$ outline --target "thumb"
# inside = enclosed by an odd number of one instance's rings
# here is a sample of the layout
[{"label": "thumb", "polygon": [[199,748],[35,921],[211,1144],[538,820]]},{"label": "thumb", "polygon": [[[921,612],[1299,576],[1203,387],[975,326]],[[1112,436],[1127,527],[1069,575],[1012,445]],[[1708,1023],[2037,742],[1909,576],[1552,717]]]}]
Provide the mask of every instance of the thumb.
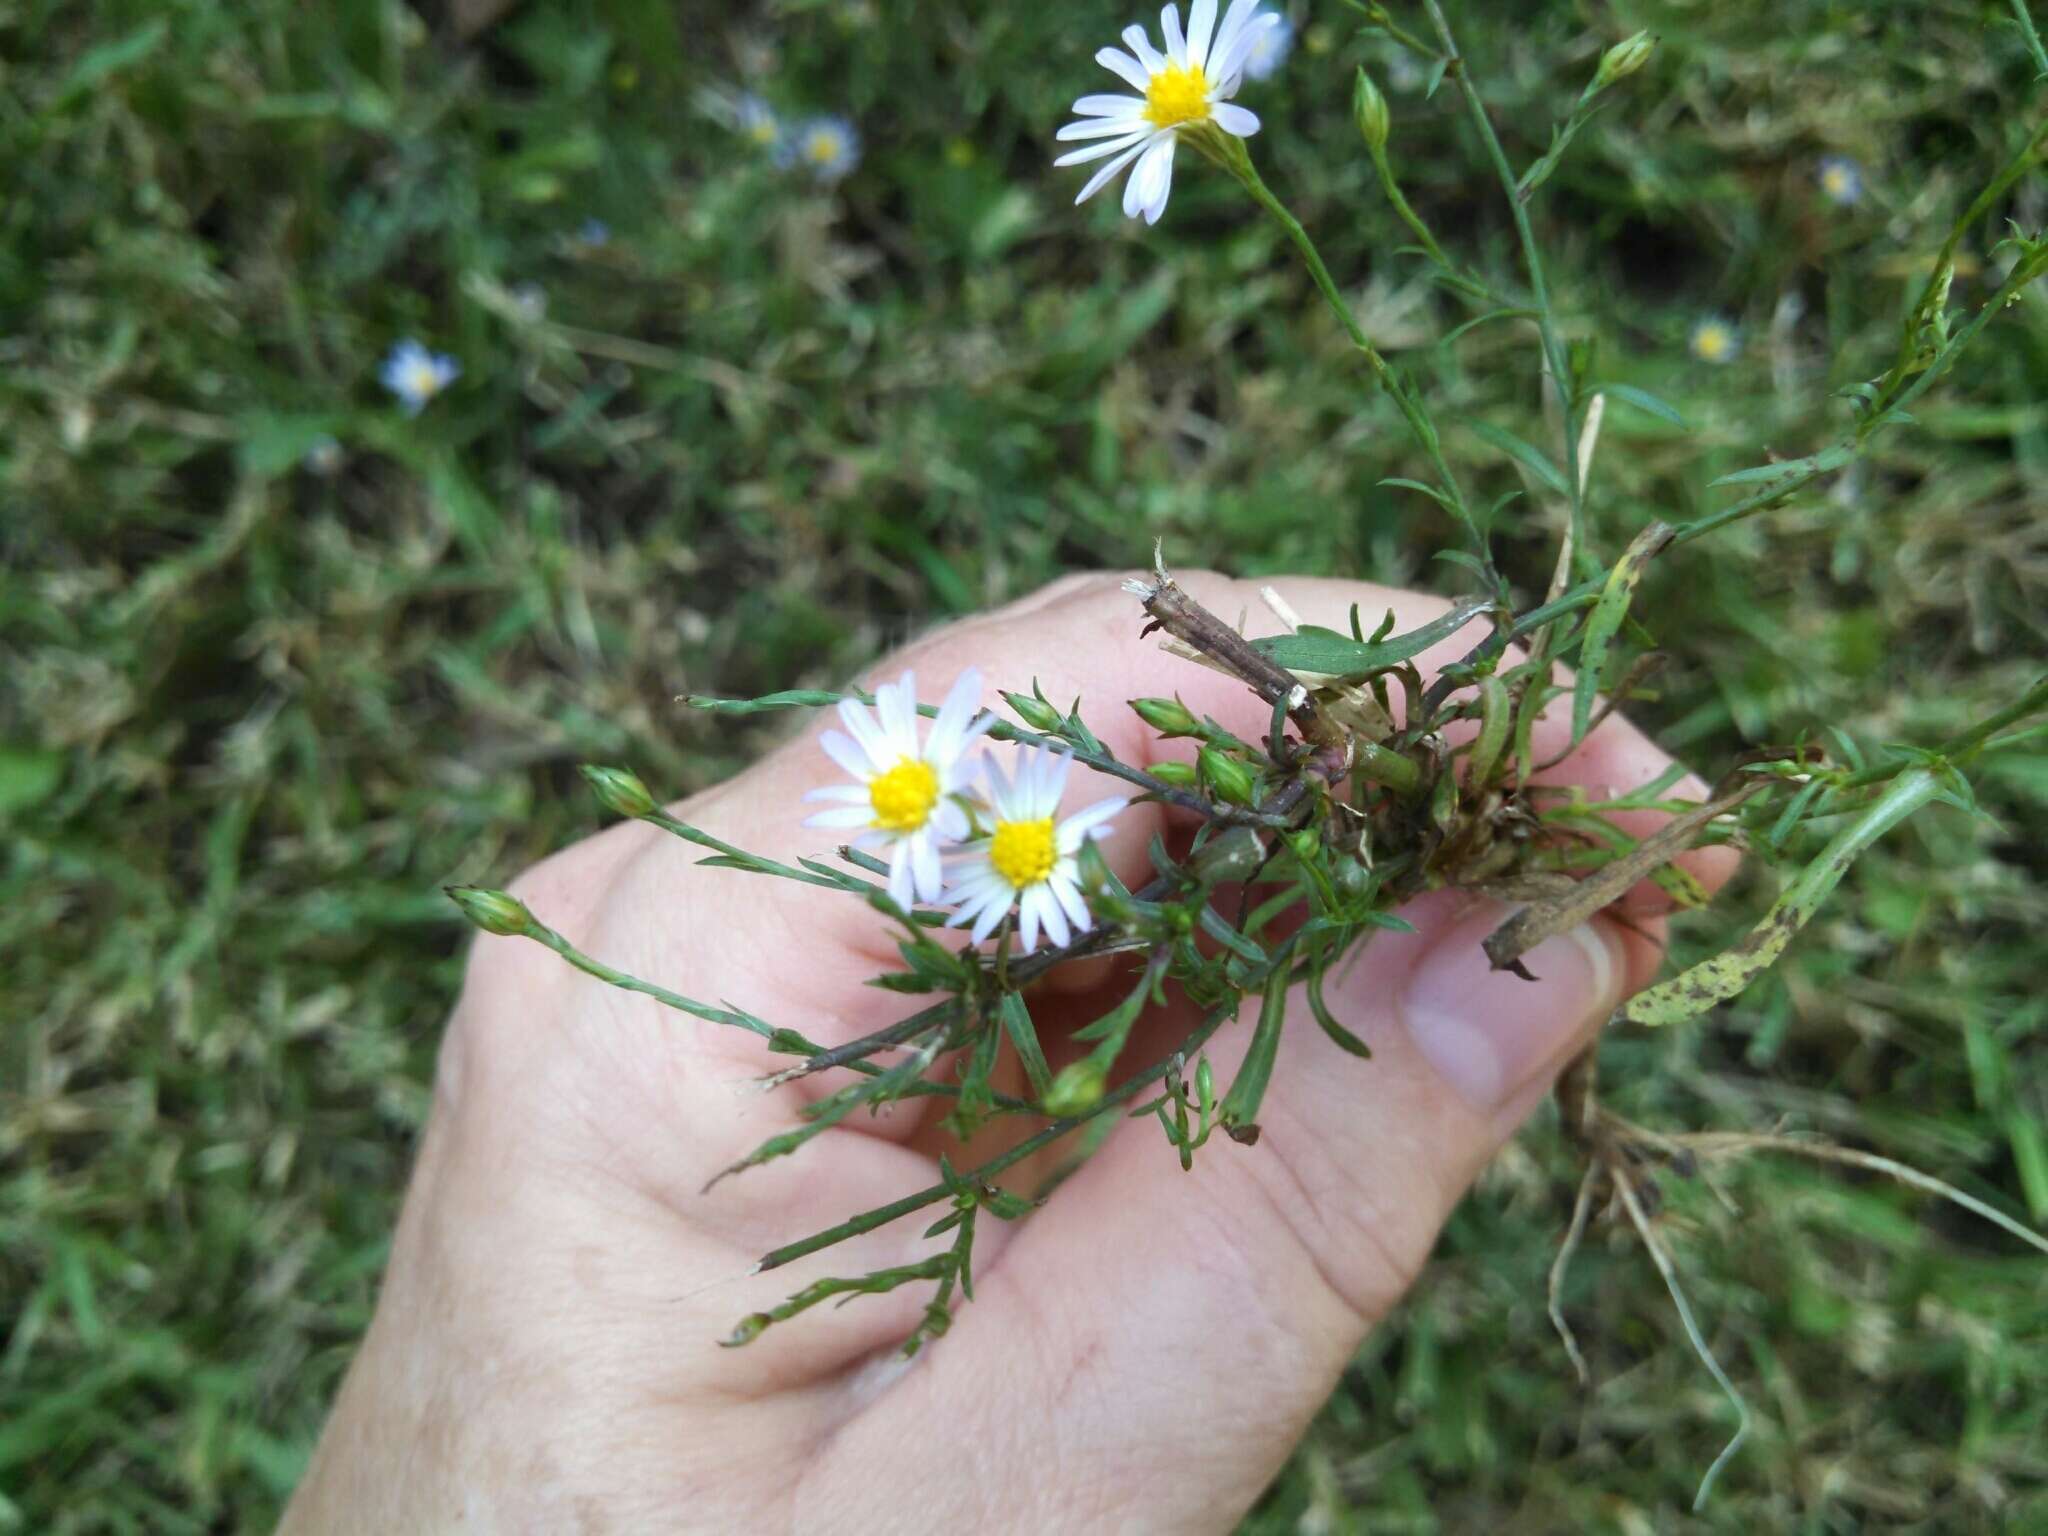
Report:
[{"label": "thumb", "polygon": [[[1034,1463],[1061,1471],[1055,1488],[1018,1466],[1014,1508],[1098,1528],[1228,1530],[1277,1471],[1366,1335],[1418,1275],[1449,1212],[1488,1160],[1620,1002],[1628,966],[1624,935],[1601,920],[1541,944],[1523,958],[1536,982],[1492,970],[1480,944],[1506,910],[1445,891],[1407,908],[1415,933],[1380,935],[1325,980],[1325,1004],[1373,1050],[1363,1061],[1332,1044],[1299,997],[1292,999],[1255,1146],[1214,1138],[1185,1175],[1153,1123],[1129,1123],[999,1253],[947,1341],[846,1429],[835,1446],[871,1472],[898,1456],[913,1423],[979,1421],[997,1439],[1025,1422],[1054,1442]],[[1208,1042],[1220,1092],[1238,1068],[1257,1015],[1256,1001]]]}]

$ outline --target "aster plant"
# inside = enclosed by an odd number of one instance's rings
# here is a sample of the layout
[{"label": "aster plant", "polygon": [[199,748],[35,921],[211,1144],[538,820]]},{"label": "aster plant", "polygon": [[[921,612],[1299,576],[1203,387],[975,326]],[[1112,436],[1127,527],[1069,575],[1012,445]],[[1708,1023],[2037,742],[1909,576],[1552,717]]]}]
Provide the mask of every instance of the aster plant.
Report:
[{"label": "aster plant", "polygon": [[[1614,1027],[1678,1027],[1742,992],[1783,954],[1865,847],[1937,801],[1970,812],[1970,767],[2015,740],[2048,704],[2048,680],[1954,739],[1866,754],[1846,739],[1790,742],[1746,754],[1700,799],[1673,793],[1679,775],[1604,801],[1541,784],[1533,745],[1536,716],[1557,705],[1575,745],[1639,688],[1655,662],[1631,605],[1646,567],[1721,529],[1784,505],[1851,464],[1880,433],[1910,429],[1908,410],[2048,265],[2048,241],[2015,232],[1996,249],[2004,276],[1974,307],[1953,304],[1949,284],[1962,245],[2041,156],[2048,128],[2034,130],[1941,242],[1887,369],[1849,393],[1849,421],[1835,441],[1720,478],[1724,503],[1682,522],[1648,521],[1622,549],[1596,550],[1586,537],[1593,445],[1609,401],[1682,423],[1662,400],[1595,375],[1587,349],[1566,343],[1526,209],[1608,93],[1650,61],[1653,40],[1639,33],[1608,48],[1541,158],[1512,166],[1440,5],[1424,0],[1412,28],[1375,3],[1352,7],[1460,97],[1507,200],[1519,246],[1519,270],[1493,273],[1452,259],[1400,193],[1387,100],[1361,71],[1352,87],[1363,148],[1429,275],[1479,323],[1524,324],[1531,368],[1558,401],[1556,440],[1540,446],[1491,428],[1477,434],[1563,512],[1554,579],[1540,596],[1518,594],[1493,561],[1490,515],[1470,502],[1420,382],[1387,359],[1351,308],[1308,232],[1255,169],[1248,144],[1260,120],[1233,99],[1280,23],[1253,0],[1194,0],[1185,30],[1175,5],[1095,56],[1130,92],[1080,96],[1058,165],[1092,164],[1080,201],[1124,173],[1123,213],[1151,225],[1165,214],[1181,144],[1244,189],[1254,214],[1278,221],[1375,388],[1394,403],[1424,473],[1387,482],[1434,505],[1471,590],[1439,619],[1408,631],[1356,609],[1345,631],[1299,626],[1276,601],[1280,633],[1255,640],[1193,599],[1163,564],[1130,586],[1131,618],[1180,657],[1229,675],[1255,699],[1264,730],[1245,737],[1164,697],[1127,701],[1155,736],[1193,743],[1193,762],[1162,752],[1131,762],[1107,749],[1087,715],[1119,701],[1047,699],[1021,665],[996,714],[972,671],[926,702],[910,673],[872,693],[792,691],[746,700],[690,697],[691,707],[728,714],[830,707],[840,723],[820,743],[848,781],[813,793],[812,825],[848,833],[836,860],[765,860],[680,821],[625,769],[584,770],[604,806],[663,828],[738,877],[795,880],[868,904],[903,961],[874,983],[928,1000],[875,1034],[827,1049],[776,1021],[687,998],[586,955],[510,895],[467,887],[451,893],[480,927],[542,942],[582,969],[698,1017],[754,1032],[791,1061],[772,1081],[832,1073],[842,1085],[811,1103],[805,1125],[766,1141],[731,1171],[794,1155],[834,1123],[912,1095],[950,1099],[948,1125],[964,1139],[996,1119],[1019,1124],[1008,1151],[892,1202],[765,1253],[767,1271],[921,1211],[938,1211],[931,1257],[914,1265],[818,1281],[737,1324],[727,1343],[740,1346],[823,1301],[928,1283],[933,1296],[905,1351],[937,1338],[971,1290],[976,1219],[1020,1220],[1056,1189],[1014,1189],[1004,1176],[1051,1146],[1084,1156],[1121,1120],[1148,1121],[1173,1157],[1257,1156],[1260,1107],[1297,985],[1315,1025],[1371,1072],[1368,1049],[1323,1002],[1323,979],[1402,921],[1402,904],[1435,889],[1475,890],[1516,906],[1483,947],[1500,970],[1652,878],[1685,906],[1703,899],[1674,860],[1708,843],[1771,857],[1804,828],[1825,836],[1818,855],[1785,871],[1779,898],[1747,937],[1621,1006]],[[1649,1245],[1708,1369],[1732,1392],[1702,1340],[1646,1211],[1658,1167],[1689,1156],[1687,1138],[1635,1127],[1601,1105],[1590,1051],[1557,1090],[1586,1169],[1560,1267],[1604,1194]],[[1077,1033],[1087,1052],[1055,1074],[1034,1023],[1030,986],[1070,963],[1107,960],[1127,974],[1122,999]],[[1150,879],[1127,886],[1093,841],[1137,800],[1171,804],[1197,829],[1183,851],[1153,843]],[[2048,1241],[1984,1204],[1874,1155],[1760,1133],[1744,1148],[1832,1158],[1934,1188],[2047,1252]],[[1133,1060],[1133,1023],[1170,988],[1197,1004],[1196,1020],[1162,1057]],[[1060,818],[1061,793],[1076,763],[1122,782],[1129,792]],[[1219,1085],[1203,1048],[1225,1026],[1254,1031],[1241,1069]],[[1447,642],[1463,655],[1426,678],[1416,658]],[[1710,362],[1735,352],[1733,326],[1718,341],[1691,343]],[[1666,812],[1657,831],[1630,833],[1625,812]]]}]

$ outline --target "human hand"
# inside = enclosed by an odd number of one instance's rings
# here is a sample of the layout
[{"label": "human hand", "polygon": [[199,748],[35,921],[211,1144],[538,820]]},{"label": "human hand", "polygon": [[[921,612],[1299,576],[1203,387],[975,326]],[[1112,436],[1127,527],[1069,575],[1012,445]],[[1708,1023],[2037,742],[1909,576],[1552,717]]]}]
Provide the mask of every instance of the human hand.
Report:
[{"label": "human hand", "polygon": [[[981,1225],[972,1300],[944,1339],[907,1363],[894,1351],[926,1301],[913,1288],[809,1313],[738,1351],[715,1347],[735,1321],[818,1278],[913,1262],[932,1250],[914,1217],[764,1275],[747,1275],[760,1253],[934,1182],[942,1139],[927,1099],[834,1127],[795,1155],[703,1187],[828,1088],[808,1078],[760,1094],[756,1079],[789,1063],[756,1039],[603,986],[520,939],[479,938],[442,1051],[433,1106],[372,1327],[284,1525],[286,1533],[571,1530],[1229,1530],[1280,1466],[1361,1341],[1417,1276],[1452,1205],[1623,997],[1649,982],[1660,960],[1658,894],[1645,885],[1608,915],[1525,956],[1537,983],[1490,971],[1479,943],[1503,912],[1460,893],[1434,892],[1404,909],[1416,932],[1382,934],[1327,981],[1329,1005],[1375,1052],[1360,1062],[1310,1028],[1290,1029],[1262,1107],[1256,1147],[1212,1143],[1187,1174],[1150,1125],[1128,1124],[1028,1220]],[[659,830],[634,821],[549,858],[514,887],[539,917],[602,960],[836,1045],[899,1018],[905,1000],[861,983],[897,958],[873,912],[840,894],[703,866]],[[1267,721],[1242,684],[1161,654],[1113,576],[1076,578],[925,639],[874,674],[915,666],[930,698],[970,664],[1012,688],[1040,679],[1049,698],[1083,697],[1107,746],[1130,761],[1170,755],[1120,701],[1170,692],[1250,737]],[[779,858],[828,855],[833,834],[803,829],[802,792],[840,777],[815,742],[817,728],[678,812],[726,841]],[[1667,759],[1625,723],[1612,719],[1545,778],[1625,792],[1658,775]],[[1056,972],[1031,998],[1054,1070],[1066,1029],[1098,1015],[1130,985],[1113,961]],[[1392,606],[1404,631],[1442,611],[1436,598],[1303,578],[1276,585],[1311,622]],[[1160,806],[1130,808],[1101,846],[1121,875],[1142,876],[1150,836],[1176,830]],[[1196,574],[1182,585],[1226,617],[1257,604],[1252,587]],[[1156,1060],[1192,1018],[1146,1019],[1127,1060]],[[1209,1042],[1219,1082],[1228,1082],[1252,1027],[1242,1018]],[[1733,856],[1711,849],[1685,861],[1711,887],[1726,878]],[[1070,808],[1116,788],[1077,768]],[[1538,727],[1538,758],[1563,745],[1563,721]]]}]

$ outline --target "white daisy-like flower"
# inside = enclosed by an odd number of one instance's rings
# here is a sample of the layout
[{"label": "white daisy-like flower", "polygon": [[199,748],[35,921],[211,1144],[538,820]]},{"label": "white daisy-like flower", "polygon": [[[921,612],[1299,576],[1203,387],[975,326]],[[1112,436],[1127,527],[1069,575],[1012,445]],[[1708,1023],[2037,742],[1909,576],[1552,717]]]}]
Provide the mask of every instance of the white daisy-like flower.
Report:
[{"label": "white daisy-like flower", "polygon": [[794,127],[777,144],[777,160],[784,167],[804,170],[820,183],[829,184],[839,182],[857,166],[860,156],[859,135],[851,122],[842,117],[827,115],[810,119]]},{"label": "white daisy-like flower", "polygon": [[1839,206],[1853,206],[1861,200],[1863,189],[1862,167],[1853,159],[1841,154],[1830,154],[1820,158],[1816,167],[1816,178],[1823,193],[1829,200]]},{"label": "white daisy-like flower", "polygon": [[1095,58],[1142,95],[1086,95],[1076,101],[1073,109],[1080,119],[1059,129],[1058,140],[1102,140],[1060,156],[1054,163],[1063,167],[1109,156],[1075,198],[1078,205],[1128,166],[1132,167],[1123,195],[1123,213],[1156,224],[1170,192],[1174,148],[1180,131],[1210,126],[1243,139],[1259,131],[1257,115],[1230,103],[1242,80],[1248,56],[1282,18],[1258,11],[1259,0],[1234,0],[1218,25],[1216,0],[1192,0],[1187,34],[1183,35],[1177,5],[1167,4],[1160,14],[1165,51],[1154,49],[1143,26],[1132,24],[1121,35],[1129,51],[1104,47]]},{"label": "white daisy-like flower", "polygon": [[407,415],[418,415],[426,404],[460,376],[462,367],[453,357],[431,352],[416,339],[408,337],[397,343],[387,355],[379,371],[380,383],[398,399]]},{"label": "white daisy-like flower", "polygon": [[877,686],[874,716],[855,699],[842,699],[837,708],[847,733],[828,729],[820,739],[826,754],[858,782],[812,790],[803,798],[833,806],[810,817],[805,826],[862,830],[854,846],[889,849],[889,894],[902,906],[939,900],[943,890],[942,845],[964,840],[972,829],[964,801],[975,772],[967,750],[994,722],[993,715],[978,710],[983,686],[980,673],[971,667],[957,678],[921,744],[914,674],[907,670],[897,683]]},{"label": "white daisy-like flower", "polygon": [[1020,947],[1027,953],[1036,947],[1041,929],[1060,947],[1093,924],[1078,883],[1078,854],[1086,841],[1106,834],[1107,823],[1130,803],[1126,797],[1104,799],[1062,820],[1056,818],[1072,760],[1071,754],[1037,746],[1026,750],[1018,761],[1014,780],[1006,778],[993,756],[984,754],[990,829],[953,856],[945,902],[959,907],[947,926],[972,926],[972,936],[977,943],[989,937],[1013,907],[1017,910]]},{"label": "white daisy-like flower", "polygon": [[1704,362],[1718,365],[1733,361],[1741,348],[1740,334],[1734,323],[1720,315],[1709,315],[1696,322],[1689,333],[1688,346],[1695,357]]}]

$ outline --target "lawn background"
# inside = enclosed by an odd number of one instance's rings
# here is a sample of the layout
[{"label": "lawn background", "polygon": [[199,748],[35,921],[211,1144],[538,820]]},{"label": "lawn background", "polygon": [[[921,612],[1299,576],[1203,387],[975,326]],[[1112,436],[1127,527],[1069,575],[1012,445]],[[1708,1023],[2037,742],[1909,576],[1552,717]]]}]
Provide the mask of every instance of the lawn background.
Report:
[{"label": "lawn background", "polygon": [[[1109,3],[527,3],[472,40],[399,3],[0,2],[0,1531],[203,1532],[268,1529],[368,1316],[466,936],[440,885],[494,883],[599,824],[574,765],[617,761],[676,796],[732,773],[787,724],[685,714],[673,695],[830,684],[908,634],[1081,568],[1175,561],[1460,589],[1442,516],[1381,478],[1417,472],[1391,406],[1371,390],[1276,231],[1190,159],[1158,228],[1133,227],[1047,162],[1070,99],[1108,86],[1089,56],[1134,16]],[[2043,110],[2025,43],[2002,3],[1492,3],[1452,7],[1513,159],[1533,159],[1606,45],[1642,26],[1661,38],[1534,205],[1568,331],[1598,344],[1601,374],[1673,401],[1689,431],[1616,403],[1598,457],[1590,525],[1607,559],[1643,524],[1720,505],[1715,474],[1820,447],[1848,418],[1834,391],[1880,372],[1941,235]],[[2048,1530],[2048,1278],[2014,1241],[1913,1194],[1818,1167],[1770,1160],[1665,1185],[1664,1227],[1709,1335],[1759,1415],[1701,1530]],[[1865,462],[1808,497],[1653,565],[1637,608],[1673,659],[1639,718],[1710,773],[1744,747],[1835,726],[1868,748],[1955,732],[2039,676],[2048,624],[2048,308],[2028,297]],[[1615,1105],[1655,1126],[1812,1128],[1904,1159],[2048,1223],[2048,994],[2042,987],[2048,740],[1985,765],[1979,819],[1936,807],[1866,857],[1783,967],[1734,1006],[1685,1030],[1611,1038],[1603,1062]],[[1575,1176],[1547,1115],[1484,1179],[1401,1318],[1371,1341],[1248,1531],[1670,1530],[1732,1424],[1637,1243],[1598,1228],[1566,1291],[1596,1382],[1579,1390],[1543,1315],[1543,1287]],[[1433,347],[1465,311],[1422,280],[1349,123],[1349,72],[1365,62],[1386,86],[1407,189],[1452,252],[1513,283],[1512,227],[1458,110],[1336,3],[1291,6],[1301,41],[1279,77],[1246,89],[1265,175],[1316,235],[1372,335],[1421,377],[1438,411],[1544,437],[1530,334],[1500,323]],[[865,157],[837,188],[813,188],[720,126],[706,93],[739,89],[858,124]],[[382,354],[409,334],[461,360],[459,384],[408,420],[375,382]],[[1528,594],[1548,575],[1557,508],[1525,495],[1498,520],[1500,557]],[[2041,225],[2039,173],[1964,243],[1957,301],[1981,300],[2004,217]],[[1512,461],[1461,425],[1449,440],[1482,504],[1521,485]],[[1695,955],[1769,900],[1761,873],[1680,936]],[[1737,361],[1695,362],[1686,337],[1710,313],[1740,324]],[[1815,183],[1823,153],[1863,166],[1862,202],[1837,208]]]}]

